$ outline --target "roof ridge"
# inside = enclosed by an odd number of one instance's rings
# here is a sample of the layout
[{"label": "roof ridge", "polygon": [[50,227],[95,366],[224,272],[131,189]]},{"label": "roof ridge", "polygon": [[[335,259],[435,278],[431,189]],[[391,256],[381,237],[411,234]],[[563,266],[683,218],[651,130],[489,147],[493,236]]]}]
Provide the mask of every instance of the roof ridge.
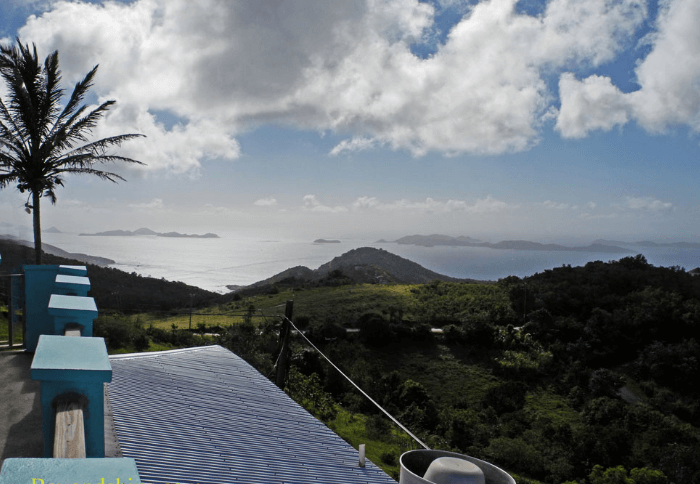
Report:
[{"label": "roof ridge", "polygon": [[225,350],[226,349],[219,345],[208,345],[205,346],[182,348],[152,352],[144,352],[124,354],[109,355],[109,360],[118,359],[127,359],[149,357],[155,357],[167,354],[195,351],[215,349]]}]

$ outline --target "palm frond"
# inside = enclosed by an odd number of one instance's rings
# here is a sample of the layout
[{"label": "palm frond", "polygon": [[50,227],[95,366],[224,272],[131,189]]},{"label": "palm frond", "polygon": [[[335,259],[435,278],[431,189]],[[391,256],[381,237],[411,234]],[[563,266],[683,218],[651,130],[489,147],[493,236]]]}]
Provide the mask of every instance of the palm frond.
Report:
[{"label": "palm frond", "polygon": [[85,132],[89,132],[96,126],[98,121],[103,117],[110,107],[117,102],[113,100],[108,100],[93,110],[85,116],[72,123],[68,124],[69,130],[66,136],[66,140],[75,140],[86,141],[87,139],[84,134]]},{"label": "palm frond", "polygon": [[8,146],[13,146],[16,153],[23,153],[27,154],[29,151],[29,147],[26,143],[19,128],[16,124],[14,120],[10,115],[1,99],[0,100],[0,137],[6,142]]},{"label": "palm frond", "polygon": [[[87,74],[83,80],[77,83],[68,102],[61,113],[57,118],[53,128],[47,137],[49,138],[53,137],[55,131],[61,129],[66,125],[71,126],[73,122],[79,116],[75,116],[76,110],[85,97],[86,93],[93,84],[93,82],[98,66],[94,66],[92,70]],[[85,110],[86,106],[82,106],[77,112],[81,112]],[[65,118],[70,118],[70,120],[64,124]]]},{"label": "palm frond", "polygon": [[115,173],[97,169],[86,167],[69,167],[65,168],[62,168],[56,171],[56,173],[83,174],[88,174],[93,175],[98,177],[112,182],[117,183],[117,180],[126,181],[123,177]]},{"label": "palm frond", "polygon": [[[8,130],[8,134],[14,137],[18,137],[21,136],[21,128],[17,124],[15,119],[13,118],[4,102],[0,98],[0,119],[3,123],[3,127]],[[11,127],[11,130],[4,125],[5,123]]]},{"label": "palm frond", "polygon": [[58,70],[58,52],[56,50],[46,58],[43,71],[41,93],[38,97],[39,101],[39,116],[42,127],[42,138],[45,138],[48,134],[55,118],[60,111],[60,101],[63,95],[63,91],[60,87],[61,74]]},{"label": "palm frond", "polygon": [[11,173],[9,174],[0,174],[0,188],[4,188],[14,182],[17,181],[17,177]]},{"label": "palm frond", "polygon": [[[80,154],[90,154],[96,157],[104,157],[108,156],[107,151],[110,147],[119,146],[126,141],[137,138],[144,137],[144,135],[138,134],[125,134],[101,139],[81,146],[71,151],[64,154],[67,158],[68,157]],[[128,162],[131,162],[144,165],[141,161],[133,160],[127,158]]]}]

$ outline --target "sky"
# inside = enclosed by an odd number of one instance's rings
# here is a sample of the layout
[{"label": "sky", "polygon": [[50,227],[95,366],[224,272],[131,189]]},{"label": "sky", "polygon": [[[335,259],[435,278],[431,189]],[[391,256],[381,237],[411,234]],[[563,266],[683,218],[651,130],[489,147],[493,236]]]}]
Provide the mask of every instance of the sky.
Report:
[{"label": "sky", "polygon": [[[84,176],[68,178],[53,207],[44,199],[41,223],[70,233],[148,227],[158,231],[260,233],[303,238],[395,238],[412,234],[464,235],[490,241],[520,238],[545,242],[590,242],[596,238],[700,242],[700,28],[700,3],[696,0],[358,0],[330,1],[160,0],[100,1],[0,0],[0,39],[35,44],[42,59],[57,49],[66,93],[95,65],[100,65],[88,104],[114,99],[116,104],[91,135],[101,137],[136,132],[147,136],[122,145],[117,153],[145,162],[145,166],[106,166],[129,180],[115,184]],[[30,227],[31,217],[22,210],[27,197],[11,187],[0,191],[0,224]]]}]

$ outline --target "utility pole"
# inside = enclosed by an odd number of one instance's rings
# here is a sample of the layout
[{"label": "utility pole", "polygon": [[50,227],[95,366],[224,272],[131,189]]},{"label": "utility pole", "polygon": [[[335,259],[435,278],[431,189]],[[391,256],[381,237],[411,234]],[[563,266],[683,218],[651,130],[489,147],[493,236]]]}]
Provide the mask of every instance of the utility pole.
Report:
[{"label": "utility pole", "polygon": [[190,294],[190,302],[189,321],[189,330],[193,329],[191,325],[192,321],[193,301],[193,298],[195,294],[191,293]]},{"label": "utility pole", "polygon": [[283,319],[280,331],[280,337],[279,341],[280,351],[278,358],[277,365],[276,378],[275,383],[279,388],[284,389],[287,373],[288,346],[291,329],[289,322],[292,318],[293,312],[293,300],[286,301],[285,312],[285,319]]}]

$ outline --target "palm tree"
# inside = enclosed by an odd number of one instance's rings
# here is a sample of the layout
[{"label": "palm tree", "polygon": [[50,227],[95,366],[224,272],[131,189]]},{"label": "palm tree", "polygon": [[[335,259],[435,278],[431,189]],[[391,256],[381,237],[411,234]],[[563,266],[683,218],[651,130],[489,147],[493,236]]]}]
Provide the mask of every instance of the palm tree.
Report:
[{"label": "palm tree", "polygon": [[112,162],[122,162],[144,164],[139,161],[112,154],[107,150],[142,134],[128,134],[91,141],[87,137],[105,113],[116,102],[111,100],[90,111],[81,103],[92,85],[98,66],[94,67],[75,87],[65,106],[61,104],[63,90],[60,86],[61,75],[56,51],[49,55],[42,66],[39,61],[35,44],[31,49],[17,38],[17,45],[0,45],[0,72],[7,86],[6,102],[0,98],[0,189],[15,183],[20,192],[30,192],[24,209],[29,213],[33,213],[33,222],[36,264],[41,264],[42,256],[40,201],[42,197],[48,197],[54,205],[56,201],[55,188],[62,185],[67,174],[89,174],[114,182],[125,179],[117,174],[93,168],[97,164]]}]

